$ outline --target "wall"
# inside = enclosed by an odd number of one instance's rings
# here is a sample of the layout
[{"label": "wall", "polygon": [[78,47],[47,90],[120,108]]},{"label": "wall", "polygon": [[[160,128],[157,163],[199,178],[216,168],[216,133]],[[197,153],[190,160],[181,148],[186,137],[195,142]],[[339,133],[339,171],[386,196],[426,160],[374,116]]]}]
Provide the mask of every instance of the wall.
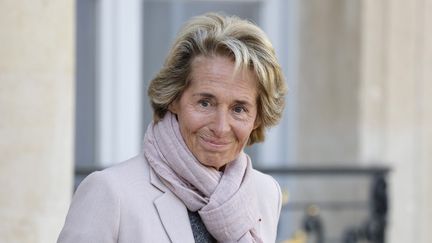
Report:
[{"label": "wall", "polygon": [[363,2],[362,47],[362,81],[360,93],[361,101],[361,126],[360,130],[361,142],[360,153],[363,161],[383,161],[392,168],[390,180],[390,197],[391,207],[388,237],[390,242],[419,242],[423,243],[432,242],[432,210],[430,206],[432,202],[432,181],[430,174],[432,167],[432,27],[432,19],[429,15],[432,11],[432,1],[428,0],[400,1],[377,1],[369,0]]},{"label": "wall", "polygon": [[390,204],[388,232],[388,242],[432,242],[432,189],[432,180],[430,176],[432,169],[432,19],[432,0],[352,1],[335,0],[327,1],[312,0],[299,2],[299,69],[297,118],[298,127],[296,144],[299,164],[308,164],[381,165],[389,166],[392,170],[389,179],[389,190]]},{"label": "wall", "polygon": [[298,117],[292,119],[298,119],[297,144],[297,159],[304,163],[317,163],[342,164],[356,159],[358,155],[358,144],[357,133],[359,109],[358,104],[359,72],[360,32],[360,1],[335,0],[329,1],[312,0],[299,2],[299,48],[298,52],[299,58],[298,105]]},{"label": "wall", "polygon": [[74,1],[37,0],[33,1],[2,0],[0,6],[0,166],[0,242],[55,242],[57,236],[63,223],[70,199],[72,187],[73,138],[74,64]]}]

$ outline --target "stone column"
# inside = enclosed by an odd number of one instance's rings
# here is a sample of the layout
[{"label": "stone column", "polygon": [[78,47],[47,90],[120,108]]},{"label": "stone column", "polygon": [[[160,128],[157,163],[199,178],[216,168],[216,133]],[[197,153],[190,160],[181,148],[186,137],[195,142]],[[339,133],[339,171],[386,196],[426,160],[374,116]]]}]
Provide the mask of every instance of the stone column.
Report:
[{"label": "stone column", "polygon": [[312,0],[299,2],[299,48],[298,53],[299,57],[298,94],[298,117],[292,119],[298,119],[297,144],[297,159],[306,163],[305,161],[328,163],[344,163],[355,160],[358,155],[358,142],[357,138],[358,116],[359,61],[360,39],[360,1],[331,0],[331,1]]},{"label": "stone column", "polygon": [[74,71],[74,1],[37,0],[33,1],[1,0],[0,5],[0,164],[0,242],[55,242],[63,223],[72,192],[73,158]]},{"label": "stone column", "polygon": [[361,102],[360,157],[365,161],[385,161],[392,169],[389,186],[390,190],[390,212],[388,238],[388,242],[419,242],[424,243],[432,241],[432,210],[430,206],[432,202],[432,180],[430,174],[432,170],[432,38],[432,20],[430,16],[432,12],[432,0],[394,1],[377,1],[369,0],[363,1],[362,58],[362,83],[360,92]]},{"label": "stone column", "polygon": [[390,209],[389,213],[388,242],[432,242],[432,176],[432,91],[432,0],[351,1],[337,0],[323,1],[311,0],[299,2],[299,46],[298,117],[297,146],[298,159],[303,165],[309,161],[316,163],[355,163],[361,165],[375,165],[380,162],[392,168],[389,180]]}]

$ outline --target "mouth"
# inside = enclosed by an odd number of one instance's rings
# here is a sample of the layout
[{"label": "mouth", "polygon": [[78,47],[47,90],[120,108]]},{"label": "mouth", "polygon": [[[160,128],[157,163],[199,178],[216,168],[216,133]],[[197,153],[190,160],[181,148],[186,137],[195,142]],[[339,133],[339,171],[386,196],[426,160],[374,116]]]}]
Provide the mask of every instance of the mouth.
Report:
[{"label": "mouth", "polygon": [[222,140],[214,139],[210,138],[200,137],[204,145],[207,149],[217,151],[224,150],[229,146],[231,142],[226,140]]}]

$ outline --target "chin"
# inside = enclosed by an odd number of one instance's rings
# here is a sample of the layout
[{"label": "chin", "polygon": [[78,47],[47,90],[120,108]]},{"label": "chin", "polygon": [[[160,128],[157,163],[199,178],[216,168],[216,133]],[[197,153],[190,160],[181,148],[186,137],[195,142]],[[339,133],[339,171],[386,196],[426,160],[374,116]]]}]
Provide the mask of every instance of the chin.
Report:
[{"label": "chin", "polygon": [[[228,160],[220,159],[209,159],[205,160],[200,160],[200,161],[200,163],[208,167],[212,167],[218,170],[220,170],[222,168],[232,160]],[[220,161],[227,161],[225,162],[221,163]],[[201,161],[205,161],[203,162],[201,162]]]},{"label": "chin", "polygon": [[203,165],[208,167],[212,167],[216,168],[220,167],[220,164],[222,164],[215,161],[219,161],[218,160],[207,158],[209,157],[205,158],[201,158],[197,157],[198,161]]},{"label": "chin", "polygon": [[225,166],[226,163],[223,164],[215,163],[208,162],[204,163],[201,162],[201,164],[206,165],[204,166],[215,168],[217,170],[218,170],[222,167]]}]

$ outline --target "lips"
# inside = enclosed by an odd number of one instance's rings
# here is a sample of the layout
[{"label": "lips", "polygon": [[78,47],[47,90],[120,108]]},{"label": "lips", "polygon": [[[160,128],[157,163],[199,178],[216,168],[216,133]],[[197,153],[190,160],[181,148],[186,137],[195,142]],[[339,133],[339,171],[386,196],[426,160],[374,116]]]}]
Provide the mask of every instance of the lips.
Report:
[{"label": "lips", "polygon": [[229,141],[225,140],[211,139],[213,138],[200,137],[205,147],[210,150],[224,150],[232,143]]}]

